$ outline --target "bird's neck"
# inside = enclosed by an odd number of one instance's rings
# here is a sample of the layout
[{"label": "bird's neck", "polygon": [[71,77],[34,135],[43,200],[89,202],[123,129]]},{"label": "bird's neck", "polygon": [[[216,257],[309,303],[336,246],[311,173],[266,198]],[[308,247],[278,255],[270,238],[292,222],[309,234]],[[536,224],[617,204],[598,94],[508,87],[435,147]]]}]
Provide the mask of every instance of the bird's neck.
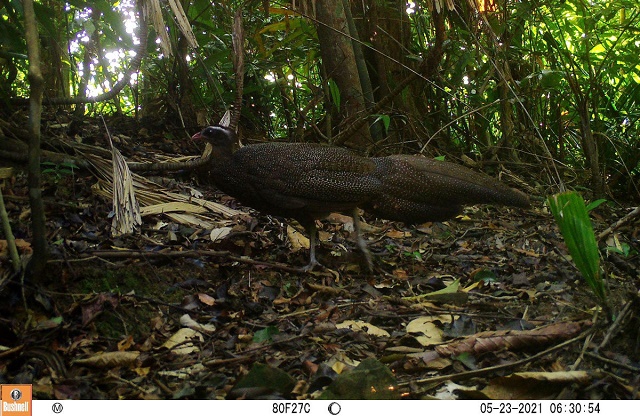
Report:
[{"label": "bird's neck", "polygon": [[235,146],[228,145],[230,146],[214,146],[211,153],[213,160],[222,160],[231,159],[235,150]]}]

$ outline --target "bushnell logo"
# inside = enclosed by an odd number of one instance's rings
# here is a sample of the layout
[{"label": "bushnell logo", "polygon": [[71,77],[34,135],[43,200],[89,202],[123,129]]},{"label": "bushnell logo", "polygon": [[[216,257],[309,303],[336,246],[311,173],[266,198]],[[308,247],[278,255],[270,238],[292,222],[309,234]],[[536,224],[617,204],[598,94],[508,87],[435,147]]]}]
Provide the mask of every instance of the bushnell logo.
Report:
[{"label": "bushnell logo", "polygon": [[22,396],[22,392],[18,389],[14,389],[10,392],[10,396],[13,400],[17,401],[20,400]]}]

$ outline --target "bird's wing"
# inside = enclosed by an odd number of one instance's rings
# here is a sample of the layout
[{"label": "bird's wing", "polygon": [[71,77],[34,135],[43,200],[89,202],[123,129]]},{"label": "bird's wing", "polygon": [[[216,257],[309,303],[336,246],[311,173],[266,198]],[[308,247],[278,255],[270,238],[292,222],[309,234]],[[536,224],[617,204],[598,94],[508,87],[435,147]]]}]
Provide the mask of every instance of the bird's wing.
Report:
[{"label": "bird's wing", "polygon": [[234,162],[242,166],[244,171],[250,176],[250,182],[255,184],[254,188],[264,200],[272,204],[292,209],[313,206],[326,211],[346,209],[356,203],[370,198],[379,184],[373,174],[376,165],[369,159],[361,157],[345,149],[307,144],[308,145],[269,144],[244,147],[234,155]]}]

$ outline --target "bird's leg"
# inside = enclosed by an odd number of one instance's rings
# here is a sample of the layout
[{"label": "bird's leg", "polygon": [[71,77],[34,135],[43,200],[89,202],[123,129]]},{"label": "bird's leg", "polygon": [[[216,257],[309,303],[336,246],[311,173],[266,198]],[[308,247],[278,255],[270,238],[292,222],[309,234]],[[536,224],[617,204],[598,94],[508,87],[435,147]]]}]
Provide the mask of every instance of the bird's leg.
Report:
[{"label": "bird's leg", "polygon": [[359,248],[361,250],[365,257],[369,271],[373,273],[373,265],[372,256],[364,239],[362,236],[361,227],[358,209],[354,208],[352,212],[352,216],[354,224],[354,228],[356,236],[356,241]]},{"label": "bird's leg", "polygon": [[301,270],[305,272],[309,272],[313,270],[315,266],[323,266],[317,261],[316,256],[317,229],[315,221],[311,221],[313,222],[304,225],[308,235],[309,235],[310,247],[310,260],[307,266],[304,266]]}]

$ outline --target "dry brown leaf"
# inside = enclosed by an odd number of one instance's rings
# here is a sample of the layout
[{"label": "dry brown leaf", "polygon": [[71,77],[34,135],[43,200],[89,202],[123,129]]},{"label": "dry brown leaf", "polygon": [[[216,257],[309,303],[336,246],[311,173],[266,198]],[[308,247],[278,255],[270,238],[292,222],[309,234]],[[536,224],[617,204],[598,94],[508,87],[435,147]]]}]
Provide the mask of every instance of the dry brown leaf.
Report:
[{"label": "dry brown leaf", "polygon": [[187,314],[185,314],[180,317],[180,324],[185,327],[191,329],[195,331],[207,333],[213,333],[216,329],[214,325],[210,324],[201,324],[196,321]]},{"label": "dry brown leaf", "polygon": [[233,229],[232,227],[218,227],[220,228],[215,228],[211,231],[210,236],[211,241],[214,242],[218,242],[222,241],[225,237],[229,235]]},{"label": "dry brown leaf", "polygon": [[296,252],[302,249],[309,249],[310,245],[310,240],[303,234],[298,231],[293,227],[287,224],[287,235],[289,240],[291,244],[291,251]]},{"label": "dry brown leaf", "polygon": [[360,331],[365,332],[368,334],[380,337],[388,337],[391,335],[385,330],[368,323],[361,321],[348,320],[336,325],[336,328],[341,329],[345,328],[350,329],[354,331]]},{"label": "dry brown leaf", "polygon": [[197,295],[199,300],[204,304],[208,306],[213,306],[215,303],[215,298],[212,297],[212,296],[202,293],[200,293]]},{"label": "dry brown leaf", "polygon": [[177,354],[184,355],[199,351],[199,348],[190,341],[194,338],[203,341],[204,339],[202,334],[190,328],[181,328],[165,342],[162,346]]},{"label": "dry brown leaf", "polygon": [[554,397],[561,390],[563,385],[567,385],[575,383],[582,384],[589,382],[592,378],[588,372],[584,371],[565,371],[561,372],[529,372],[515,373],[508,376],[498,378],[491,381],[481,392],[486,399],[497,400],[516,400],[520,399],[537,400]]},{"label": "dry brown leaf", "polygon": [[131,348],[131,346],[135,343],[132,336],[130,335],[124,339],[119,342],[118,343],[118,350],[121,351],[125,351]]},{"label": "dry brown leaf", "polygon": [[[410,334],[419,334],[414,338],[423,346],[428,346],[443,343],[443,330],[433,322],[443,320],[437,316],[425,316],[414,319],[406,325],[406,332]],[[450,318],[446,317],[445,321]]]},{"label": "dry brown leaf", "polygon": [[197,363],[189,367],[182,368],[178,370],[168,371],[158,371],[158,374],[162,376],[175,377],[179,379],[187,379],[191,378],[196,375],[205,371],[209,371],[202,363]]},{"label": "dry brown leaf", "polygon": [[197,213],[204,213],[208,211],[202,206],[181,202],[168,202],[151,205],[141,208],[140,211],[141,216],[174,212]]},{"label": "dry brown leaf", "polygon": [[104,368],[108,367],[111,368],[113,367],[128,366],[134,363],[140,354],[140,351],[118,351],[114,352],[107,352],[95,355],[84,359],[74,360],[73,364]]},{"label": "dry brown leaf", "polygon": [[397,239],[401,239],[411,237],[411,233],[407,231],[393,230],[391,230],[385,233],[386,238],[387,237]]},{"label": "dry brown leaf", "polygon": [[401,280],[407,280],[408,278],[408,274],[406,270],[402,269],[394,269],[393,272],[393,276],[398,279]]},{"label": "dry brown leaf", "polygon": [[136,228],[142,224],[139,204],[136,197],[134,182],[134,178],[124,158],[117,148],[113,145],[109,135],[109,140],[112,152],[113,198],[113,214],[111,232],[113,236],[117,236],[131,234]]}]

